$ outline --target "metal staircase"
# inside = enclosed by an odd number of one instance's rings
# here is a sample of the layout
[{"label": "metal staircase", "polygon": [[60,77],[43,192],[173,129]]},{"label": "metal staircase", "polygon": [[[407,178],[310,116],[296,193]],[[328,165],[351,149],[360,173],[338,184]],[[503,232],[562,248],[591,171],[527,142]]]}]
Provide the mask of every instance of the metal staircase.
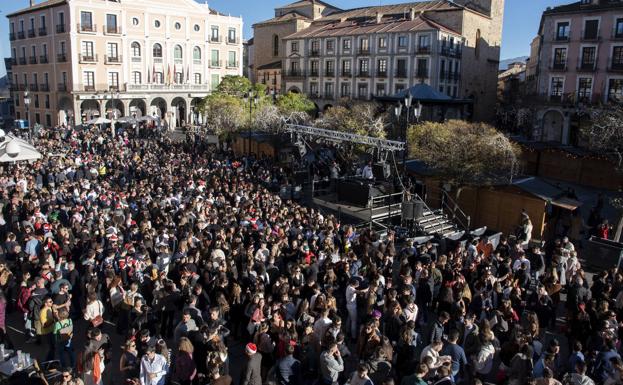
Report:
[{"label": "metal staircase", "polygon": [[415,220],[415,226],[418,232],[422,235],[440,235],[443,237],[457,239],[461,237],[470,230],[470,217],[464,213],[459,206],[445,190],[441,190],[441,208],[437,209],[431,209],[426,203],[426,201],[416,194],[414,199],[423,203],[424,207],[423,216]]}]

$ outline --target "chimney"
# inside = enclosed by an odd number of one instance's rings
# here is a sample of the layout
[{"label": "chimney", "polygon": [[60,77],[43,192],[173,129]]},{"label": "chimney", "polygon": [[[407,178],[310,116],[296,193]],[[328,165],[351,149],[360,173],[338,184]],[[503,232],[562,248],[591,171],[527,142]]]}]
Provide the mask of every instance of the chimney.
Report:
[{"label": "chimney", "polygon": [[376,23],[379,24],[380,24],[383,16],[383,14],[377,11],[376,14]]},{"label": "chimney", "polygon": [[409,13],[409,20],[413,21],[415,19],[416,13],[414,8],[410,8]]},{"label": "chimney", "polygon": [[30,7],[33,7],[35,4],[35,0],[30,0]]}]

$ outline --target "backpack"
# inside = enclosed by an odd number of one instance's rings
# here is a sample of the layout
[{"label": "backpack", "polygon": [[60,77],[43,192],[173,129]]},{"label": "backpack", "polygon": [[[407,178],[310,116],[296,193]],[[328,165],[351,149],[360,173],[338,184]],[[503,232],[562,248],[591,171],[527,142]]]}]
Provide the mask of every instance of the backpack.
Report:
[{"label": "backpack", "polygon": [[21,287],[18,295],[17,304],[17,308],[23,313],[28,313],[29,309],[28,306],[28,302],[31,296],[32,290],[31,288],[24,286],[22,287]]},{"label": "backpack", "polygon": [[39,320],[40,315],[39,313],[43,305],[43,302],[41,296],[37,295],[35,296],[31,295],[28,300],[27,305],[28,310],[33,320]]}]

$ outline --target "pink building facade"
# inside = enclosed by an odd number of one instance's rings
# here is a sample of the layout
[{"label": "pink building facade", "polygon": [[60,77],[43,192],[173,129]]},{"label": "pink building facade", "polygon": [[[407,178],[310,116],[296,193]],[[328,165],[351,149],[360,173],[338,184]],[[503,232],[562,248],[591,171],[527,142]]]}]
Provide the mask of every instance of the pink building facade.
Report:
[{"label": "pink building facade", "polygon": [[582,122],[582,112],[587,106],[599,104],[618,103],[623,102],[623,2],[608,0],[582,0],[575,3],[547,9],[542,16],[538,39],[538,49],[532,51],[531,63],[538,63],[536,71],[536,85],[537,119],[533,133],[533,139],[544,141],[575,145],[581,144],[579,132]]}]

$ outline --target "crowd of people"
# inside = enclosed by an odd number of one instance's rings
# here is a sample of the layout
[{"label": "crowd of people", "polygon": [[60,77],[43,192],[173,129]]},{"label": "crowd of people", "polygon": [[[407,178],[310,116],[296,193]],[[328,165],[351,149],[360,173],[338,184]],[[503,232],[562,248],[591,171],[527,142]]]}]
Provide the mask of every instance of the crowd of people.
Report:
[{"label": "crowd of people", "polygon": [[622,384],[623,364],[619,355],[623,310],[623,275],[615,269],[597,274],[590,286],[578,258],[577,244],[562,236],[537,245],[509,237],[494,241],[483,237],[443,248],[430,242],[422,245],[398,241],[392,232],[381,239],[373,230],[359,230],[313,208],[281,199],[271,187],[286,183],[288,171],[268,159],[243,160],[198,139],[181,143],[147,129],[118,130],[113,137],[110,129],[71,129],[63,127],[40,132],[35,145],[47,156],[36,162],[4,165],[0,177],[2,189],[0,227],[0,342],[12,346],[5,320],[18,313],[31,344],[36,344],[47,360],[59,359],[63,368],[57,379],[61,385],[160,385],[169,384],[258,385],[268,383],[283,385],[438,385],[494,383],[556,385]]}]

